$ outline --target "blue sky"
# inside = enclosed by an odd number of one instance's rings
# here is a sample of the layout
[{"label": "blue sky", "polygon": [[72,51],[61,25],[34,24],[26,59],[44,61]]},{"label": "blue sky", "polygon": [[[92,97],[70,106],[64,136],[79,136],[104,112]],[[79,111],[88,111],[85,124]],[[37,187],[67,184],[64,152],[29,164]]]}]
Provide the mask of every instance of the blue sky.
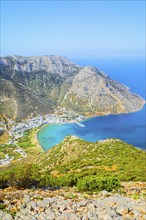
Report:
[{"label": "blue sky", "polygon": [[58,54],[70,57],[121,57],[137,57],[144,56],[145,42],[145,1],[141,0],[119,1],[63,1],[34,1],[25,1],[1,0],[1,56],[14,54],[23,55],[37,55]]}]

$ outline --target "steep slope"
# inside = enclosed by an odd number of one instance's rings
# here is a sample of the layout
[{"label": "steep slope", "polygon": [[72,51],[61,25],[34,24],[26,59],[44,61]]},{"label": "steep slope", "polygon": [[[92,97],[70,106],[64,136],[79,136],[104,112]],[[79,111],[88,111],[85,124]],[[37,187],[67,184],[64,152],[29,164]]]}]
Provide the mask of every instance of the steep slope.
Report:
[{"label": "steep slope", "polygon": [[30,87],[24,86],[24,85],[20,83],[15,83],[14,81],[2,79],[0,81],[0,111],[10,118],[16,119],[20,119],[25,118],[33,113],[33,115],[39,114],[40,113],[44,114],[48,112],[49,111],[53,111],[53,107],[55,106],[52,101],[47,100],[43,98],[40,94],[35,93]]},{"label": "steep slope", "polygon": [[[65,58],[56,56],[56,57],[52,56],[32,57],[25,57],[15,56],[9,57],[1,58],[0,63],[0,101],[1,112],[5,113],[8,117],[22,118],[26,117],[32,113],[37,114],[44,114],[48,113],[54,109],[58,104],[58,100],[59,96],[64,96],[65,92],[65,87],[69,87],[68,84],[70,83],[69,80],[76,71],[77,73],[77,67]],[[61,86],[66,78],[68,78],[67,81],[63,87],[62,91]]]},{"label": "steep slope", "polygon": [[[7,154],[15,156],[15,160],[11,162],[11,166],[6,167],[8,170],[12,168],[19,167],[23,166],[23,161],[26,168],[31,163],[37,164],[43,176],[46,172],[47,174],[58,177],[63,175],[74,174],[81,177],[91,175],[105,175],[114,174],[123,181],[146,181],[146,175],[145,177],[146,168],[144,165],[145,158],[146,156],[146,152],[135,147],[120,140],[116,139],[107,139],[103,141],[98,141],[95,143],[85,141],[78,138],[74,136],[66,137],[62,142],[48,150],[48,151],[44,153],[40,146],[36,145],[36,140],[34,140],[34,130],[30,130],[28,133],[18,140],[17,145],[28,155],[22,159],[20,154],[19,156],[15,154],[16,145],[12,149],[12,145],[8,145],[1,151],[3,152],[7,150]],[[1,167],[1,171],[6,169]],[[10,177],[13,178],[13,176]]]},{"label": "steep slope", "polygon": [[20,56],[10,56],[0,58],[0,111],[10,117],[19,118],[24,118],[28,116],[32,113],[37,114],[45,114],[50,112],[58,106],[63,106],[70,110],[85,113],[97,114],[129,112],[139,110],[144,104],[144,100],[137,95],[130,92],[127,87],[111,79],[104,73],[93,67],[81,67],[73,63],[64,57],[56,56],[25,57]]},{"label": "steep slope", "polygon": [[[18,219],[18,217],[23,217],[20,219],[34,219],[34,217],[39,220],[42,216],[46,219],[50,219],[50,215],[54,219],[69,219],[118,219],[144,219],[145,213],[145,202],[146,182],[146,178],[145,174],[146,170],[144,163],[146,152],[136,148],[119,140],[113,139],[109,139],[102,142],[91,143],[72,137],[67,137],[63,142],[49,150],[46,154],[41,152],[36,154],[37,149],[36,146],[31,146],[29,136],[24,137],[28,144],[23,149],[28,152],[28,157],[21,160],[11,166],[1,169],[0,175],[1,197],[1,216],[5,219]],[[121,188],[119,180],[124,181]],[[8,216],[8,212],[14,217]]]},{"label": "steep slope", "polygon": [[146,169],[143,165],[143,162],[146,155],[145,151],[138,149],[120,140],[116,139],[107,139],[103,141],[97,142],[95,143],[87,142],[76,137],[66,137],[61,143],[50,149],[48,151],[44,156],[42,161],[42,158],[37,160],[42,167],[47,170],[51,170],[53,175],[58,176],[61,174],[72,173],[83,174],[83,176],[90,175],[109,174],[115,174],[123,181],[132,180],[136,181],[137,180],[141,180],[146,181],[145,173]]},{"label": "steep slope", "polygon": [[103,72],[98,71],[95,67],[83,67],[75,77],[69,90],[66,94],[64,98],[64,102],[68,107],[79,111],[97,113],[108,113],[106,112],[113,113],[126,112],[133,111],[137,110],[141,108],[144,102],[142,100],[138,95],[131,93],[127,87],[111,79]]}]

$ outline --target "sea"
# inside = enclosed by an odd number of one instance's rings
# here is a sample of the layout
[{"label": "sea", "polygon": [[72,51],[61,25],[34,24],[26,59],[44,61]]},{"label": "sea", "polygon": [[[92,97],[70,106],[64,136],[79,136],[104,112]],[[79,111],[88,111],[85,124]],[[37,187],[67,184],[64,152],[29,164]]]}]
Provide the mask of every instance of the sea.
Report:
[{"label": "sea", "polygon": [[[59,143],[67,136],[73,135],[90,142],[95,142],[99,140],[103,140],[107,138],[116,138],[133,145],[134,146],[141,149],[146,150],[146,109],[145,105],[142,109],[136,112],[124,114],[112,114],[104,116],[98,116],[87,119],[81,122],[81,124],[71,123],[73,124],[62,124],[64,125],[56,124],[49,124],[42,128],[40,130],[37,135],[38,140],[44,151],[46,151]],[[100,59],[102,58],[92,59],[83,59],[72,59],[72,61],[81,66],[96,66],[98,69],[103,71],[113,79],[129,87],[132,92],[136,93],[145,99],[146,99],[145,92],[145,86],[146,81],[145,74],[145,58],[120,58]]]}]

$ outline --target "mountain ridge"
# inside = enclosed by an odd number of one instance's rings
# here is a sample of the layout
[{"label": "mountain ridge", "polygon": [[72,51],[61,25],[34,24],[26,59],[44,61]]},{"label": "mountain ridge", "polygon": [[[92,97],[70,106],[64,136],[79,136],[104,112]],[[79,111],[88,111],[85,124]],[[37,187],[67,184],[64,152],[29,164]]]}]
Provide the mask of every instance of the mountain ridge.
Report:
[{"label": "mountain ridge", "polygon": [[[25,118],[32,113],[36,114],[46,114],[53,111],[58,106],[64,107],[69,110],[83,114],[93,114],[122,113],[136,111],[142,108],[145,102],[138,94],[131,93],[128,87],[112,79],[102,71],[98,70],[96,67],[88,66],[83,67],[75,64],[65,57],[52,55],[23,57],[24,56],[12,56],[0,57],[0,100],[1,98],[0,107],[0,112],[5,113],[8,117],[19,119]],[[9,107],[9,103],[11,103],[11,107]]]}]

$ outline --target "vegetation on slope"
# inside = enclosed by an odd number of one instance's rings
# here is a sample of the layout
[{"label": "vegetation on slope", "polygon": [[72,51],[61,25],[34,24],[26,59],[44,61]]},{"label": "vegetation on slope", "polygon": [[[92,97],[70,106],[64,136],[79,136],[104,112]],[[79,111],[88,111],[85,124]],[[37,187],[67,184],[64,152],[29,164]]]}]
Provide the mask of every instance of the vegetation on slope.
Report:
[{"label": "vegetation on slope", "polygon": [[19,140],[19,144],[28,154],[27,160],[22,160],[11,166],[4,169],[0,174],[0,187],[14,186],[28,188],[33,186],[40,187],[65,187],[63,186],[71,187],[76,186],[79,191],[99,191],[105,189],[109,191],[116,190],[120,187],[120,181],[146,181],[145,173],[146,169],[144,163],[146,155],[145,151],[136,148],[117,139],[109,139],[102,142],[90,143],[74,137],[68,137],[61,143],[51,149],[47,153],[43,153],[39,148],[32,144],[32,132],[29,132],[27,135]]},{"label": "vegetation on slope", "polygon": [[88,142],[75,138],[67,137],[63,142],[49,150],[44,159],[42,165],[44,167],[51,170],[53,173],[54,169],[58,174],[58,175],[68,173],[79,173],[83,176],[91,175],[110,174],[118,176],[122,181],[139,181],[137,180],[146,181],[145,174],[145,168],[144,163],[146,155],[145,151],[143,151],[134,147],[133,146],[116,139],[109,139],[102,142],[98,142],[94,143]]}]

